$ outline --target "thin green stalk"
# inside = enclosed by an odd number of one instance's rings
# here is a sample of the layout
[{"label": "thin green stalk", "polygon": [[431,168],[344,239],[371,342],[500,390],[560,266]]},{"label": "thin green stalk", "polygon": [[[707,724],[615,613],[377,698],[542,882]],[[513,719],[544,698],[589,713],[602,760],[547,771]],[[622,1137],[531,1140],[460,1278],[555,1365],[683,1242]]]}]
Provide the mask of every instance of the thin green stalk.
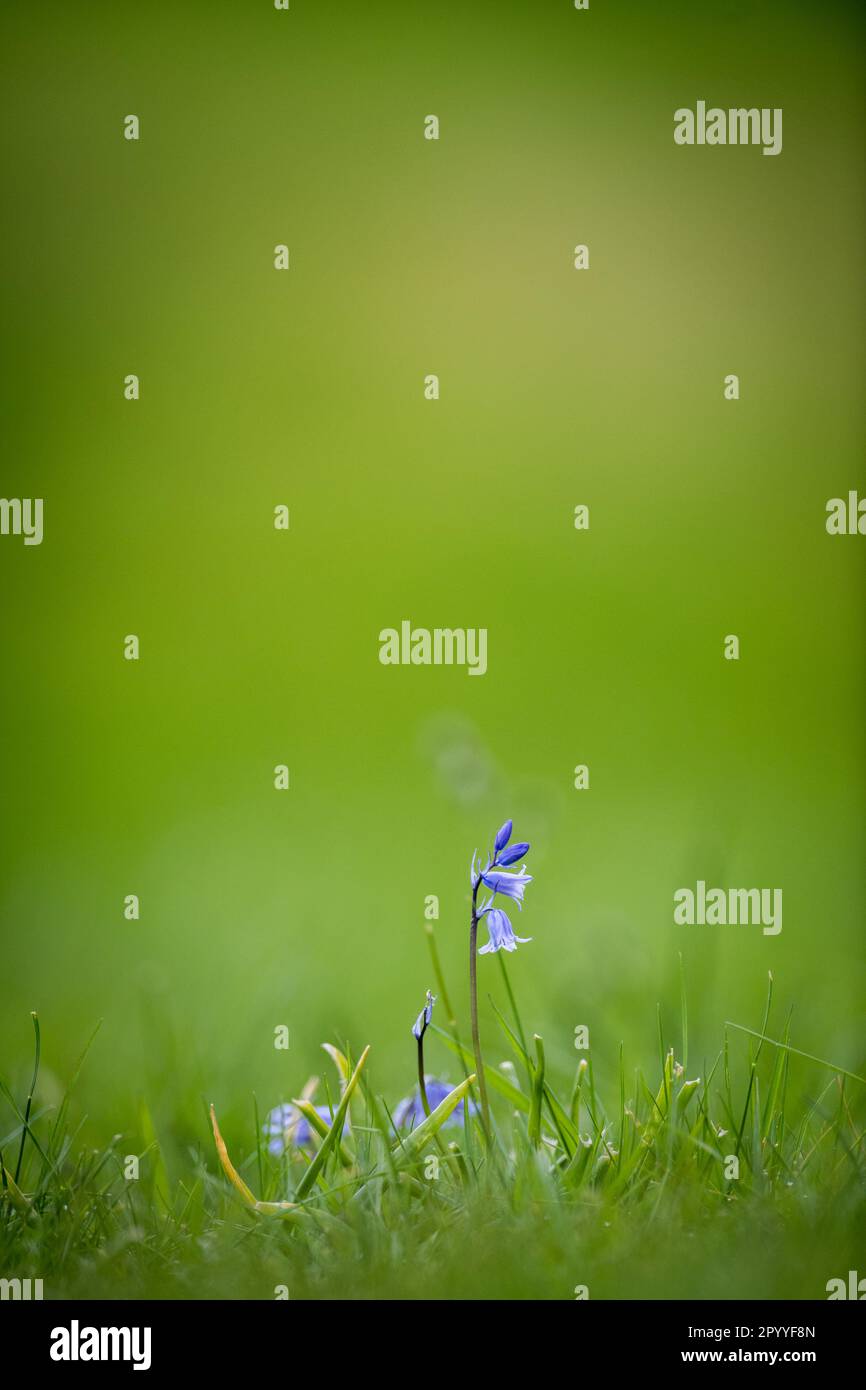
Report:
[{"label": "thin green stalk", "polygon": [[431,922],[425,922],[425,931],[428,938],[428,943],[437,986],[447,1014],[449,1026],[452,1030],[456,1028],[456,1019],[447,990],[436,943],[434,929]]},{"label": "thin green stalk", "polygon": [[433,926],[431,922],[425,922],[425,929],[436,981],[448,1018],[448,1027],[452,1037],[457,1046],[457,1052],[463,1071],[465,1080],[469,1073],[463,1054],[463,1048],[460,1037],[457,1023],[448,993],[439,957]]},{"label": "thin green stalk", "polygon": [[[500,950],[497,954],[517,1033],[523,1052],[528,1055],[528,1050],[516,1001],[511,987],[503,953]],[[527,1059],[526,1066],[527,1076],[531,1090],[533,1080],[531,1067]]]},{"label": "thin green stalk", "polygon": [[431,1112],[426,1092],[424,1069],[423,1042],[423,1035],[417,1039],[418,1071],[418,1077],[420,1097],[425,1116],[429,1117]]},{"label": "thin green stalk", "polygon": [[725,1027],[732,1027],[759,1039],[761,1044],[768,1043],[775,1047],[783,1049],[790,1054],[798,1056],[832,1070],[840,1075],[847,1077],[862,1084],[866,1084],[866,1078],[847,1070],[839,1065],[816,1056],[791,1046],[785,1042],[780,1042],[760,1033],[731,1021],[726,1021]]},{"label": "thin green stalk", "polygon": [[29,1092],[26,1103],[24,1115],[24,1122],[14,1178],[16,1186],[19,1180],[22,1164],[25,1141],[28,1130],[30,1114],[39,1070],[41,1049],[40,1029],[37,1015],[35,1011],[31,1013],[35,1034],[35,1059],[34,1070]]},{"label": "thin green stalk", "polygon": [[679,953],[680,983],[681,1018],[682,1046],[682,1065],[685,1072],[688,1067],[688,1019],[687,998],[684,967],[682,953]]},{"label": "thin green stalk", "polygon": [[544,1097],[545,1056],[543,1041],[539,1034],[534,1034],[537,1061],[531,1069],[532,1073],[532,1088],[528,1126],[528,1135],[531,1143],[537,1148],[541,1141],[541,1130],[542,1108]]},{"label": "thin green stalk", "polygon": [[481,880],[479,875],[473,884],[470,929],[470,1001],[473,1048],[476,1064],[476,1071],[481,1097],[483,1122],[486,1136],[489,1143],[491,1135],[490,1117],[484,1065],[480,1042],[477,1000],[477,930],[478,926],[477,907],[477,895]]},{"label": "thin green stalk", "polygon": [[254,1091],[253,1096],[253,1104],[254,1118],[257,1152],[257,1162],[259,1181],[259,1190],[263,1192],[265,1187],[263,1158],[261,1141],[262,1131],[258,1107],[257,1097]]}]

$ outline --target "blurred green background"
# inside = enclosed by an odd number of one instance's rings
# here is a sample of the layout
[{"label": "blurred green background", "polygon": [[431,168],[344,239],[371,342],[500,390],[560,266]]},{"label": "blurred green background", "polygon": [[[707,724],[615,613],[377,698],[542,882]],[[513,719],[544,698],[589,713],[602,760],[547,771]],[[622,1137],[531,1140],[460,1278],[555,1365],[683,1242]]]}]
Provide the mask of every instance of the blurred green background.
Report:
[{"label": "blurred green background", "polygon": [[[105,1022],[78,1091],[92,1133],[135,1132],[137,1099],[146,1095],[164,1139],[203,1140],[202,1097],[236,1118],[296,1094],[333,1036],[372,1046],[373,1080],[393,1101],[415,1078],[411,1023],[432,980],[422,922],[425,895],[440,897],[439,948],[465,1030],[469,857],[508,815],[532,845],[523,948],[508,962],[527,1026],[545,1034],[550,1066],[572,1073],[574,1025],[589,1024],[598,1084],[615,1083],[621,1039],[629,1066],[654,1064],[657,1002],[675,1040],[681,951],[689,987],[691,1072],[716,1054],[726,1017],[758,1028],[769,969],[796,1045],[856,1070],[864,1067],[864,539],[825,534],[826,499],[865,487],[862,14],[849,4],[600,4],[576,13],[569,0],[492,3],[261,3],[29,4],[4,5],[2,495],[45,497],[43,546],[0,537],[2,680],[2,1071],[23,1087],[30,1064],[30,1009],[41,1012],[47,1102],[98,1018]],[[380,666],[378,632],[407,618],[417,625],[489,628],[489,672]],[[784,929],[674,927],[672,893],[695,882],[784,889]],[[784,108],[784,149],[675,147],[672,112],[696,103]],[[496,1059],[487,990],[502,996],[497,962],[482,958],[483,1029]],[[434,1042],[429,1068],[454,1078],[457,1064]],[[740,663],[721,659],[725,633],[741,636]],[[141,661],[122,660],[125,634],[140,635]],[[740,374],[741,400],[723,400],[723,377]],[[291,531],[273,530],[275,504],[291,507]],[[590,765],[590,790],[572,789],[574,764]],[[575,244],[590,245],[590,271],[572,269]],[[575,504],[591,506],[590,531],[573,530]],[[141,895],[141,921],[123,919],[127,893]],[[290,791],[273,790],[275,764],[291,767]],[[273,246],[286,242],[292,269],[274,271]],[[140,375],[141,400],[123,399],[125,374]],[[440,375],[441,400],[424,401],[426,374]],[[127,113],[141,119],[139,143],[122,138]],[[289,1052],[272,1047],[278,1023],[290,1027]],[[429,113],[442,122],[439,142],[422,138]]]}]

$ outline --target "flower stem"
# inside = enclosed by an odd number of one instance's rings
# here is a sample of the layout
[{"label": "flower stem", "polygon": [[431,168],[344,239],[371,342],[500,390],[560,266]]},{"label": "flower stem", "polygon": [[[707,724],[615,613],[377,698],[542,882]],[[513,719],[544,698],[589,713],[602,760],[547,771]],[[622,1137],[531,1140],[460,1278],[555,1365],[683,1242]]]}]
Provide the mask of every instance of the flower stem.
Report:
[{"label": "flower stem", "polygon": [[429,1117],[431,1113],[426,1091],[424,1071],[423,1042],[423,1033],[417,1041],[418,1065],[418,1078],[420,1097],[425,1116]]},{"label": "flower stem", "polygon": [[480,881],[480,875],[473,885],[470,930],[470,1001],[472,1036],[477,1075],[481,1098],[483,1119],[486,1138],[490,1141],[491,1134],[490,1115],[483,1059],[481,1050],[478,1020],[477,997],[477,930],[478,926],[477,907],[477,897]]}]

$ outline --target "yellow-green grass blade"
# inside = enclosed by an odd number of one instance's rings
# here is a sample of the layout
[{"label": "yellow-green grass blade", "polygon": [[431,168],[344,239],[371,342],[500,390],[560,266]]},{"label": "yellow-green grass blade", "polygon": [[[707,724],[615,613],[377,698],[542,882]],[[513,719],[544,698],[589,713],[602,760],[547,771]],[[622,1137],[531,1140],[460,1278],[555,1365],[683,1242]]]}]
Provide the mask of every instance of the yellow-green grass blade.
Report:
[{"label": "yellow-green grass blade", "polygon": [[536,1048],[537,1062],[529,1068],[532,1084],[528,1131],[530,1141],[536,1148],[540,1144],[541,1136],[541,1126],[542,1106],[544,1095],[545,1058],[543,1042],[540,1036],[536,1034],[534,1038]]},{"label": "yellow-green grass blade", "polygon": [[429,1116],[406,1137],[402,1141],[394,1151],[398,1160],[411,1160],[417,1157],[426,1144],[433,1138],[461,1101],[466,1097],[477,1076],[473,1073],[450,1092]]},{"label": "yellow-green grass blade", "polygon": [[[325,1042],[322,1047],[332,1059],[340,1077],[341,1089],[348,1083],[352,1072],[352,1065],[351,1054],[347,1049],[345,1053],[331,1044]],[[365,1104],[363,1086],[359,1086],[354,1092],[350,1100],[349,1113],[350,1124],[361,1127],[366,1121]]]},{"label": "yellow-green grass blade", "polygon": [[368,1045],[364,1050],[351,1077],[345,1087],[332,1123],[317,1153],[301,1178],[295,1194],[296,1201],[301,1201],[307,1194],[324,1166],[327,1158],[341,1137],[346,1114],[352,1096],[362,1073],[370,1049]]},{"label": "yellow-green grass blade", "polygon": [[8,1193],[11,1204],[23,1214],[28,1214],[35,1210],[29,1198],[23,1193],[15,1182],[5,1163],[2,1167],[2,1188]]},{"label": "yellow-green grass blade", "polygon": [[[305,1117],[311,1126],[323,1140],[328,1136],[329,1126],[309,1100],[293,1099],[292,1103]],[[354,1161],[352,1156],[341,1139],[338,1149],[340,1160],[343,1166],[350,1167]]]},{"label": "yellow-green grass blade", "polygon": [[264,1202],[257,1199],[232,1163],[218,1125],[213,1104],[210,1105],[210,1115],[216,1148],[221,1165],[227,1177],[248,1207],[262,1215],[297,1216],[295,1204],[288,1202]]}]

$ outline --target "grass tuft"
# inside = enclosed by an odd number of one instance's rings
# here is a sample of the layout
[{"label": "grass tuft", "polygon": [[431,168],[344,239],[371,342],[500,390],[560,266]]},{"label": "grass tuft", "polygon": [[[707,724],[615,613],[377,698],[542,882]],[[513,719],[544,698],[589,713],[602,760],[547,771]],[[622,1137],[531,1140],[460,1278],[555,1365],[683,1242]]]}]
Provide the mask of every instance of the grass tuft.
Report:
[{"label": "grass tuft", "polygon": [[[759,1030],[727,1021],[717,1057],[688,1075],[689,1018],[682,969],[679,983],[680,1059],[665,1036],[663,1010],[657,1016],[658,1059],[645,1069],[619,1051],[614,1059],[582,1053],[571,1075],[558,1074],[536,1033],[529,1048],[508,976],[502,977],[510,1021],[494,1006],[508,1056],[485,1067],[492,1104],[492,1142],[485,1143],[471,1054],[448,1007],[448,1029],[430,1026],[434,1045],[459,1057],[466,1076],[414,1131],[396,1131],[392,1106],[372,1082],[366,1047],[354,1063],[348,1049],[324,1044],[338,1075],[328,1124],[311,1104],[309,1087],[294,1102],[309,1122],[312,1144],[275,1158],[262,1142],[259,1104],[254,1098],[252,1131],[232,1135],[233,1159],[211,1106],[212,1145],[207,1143],[206,1116],[191,1113],[180,1082],[174,1126],[161,1118],[159,1140],[147,1104],[141,1103],[140,1181],[134,1179],[119,1135],[99,1150],[85,1149],[73,1124],[70,1093],[84,1057],[57,1109],[39,1103],[40,1031],[34,1013],[35,1055],[31,1085],[21,1103],[0,1079],[8,1120],[0,1128],[0,1267],[5,1277],[42,1277],[49,1297],[274,1297],[287,1286],[291,1297],[570,1298],[579,1283],[597,1297],[824,1297],[827,1280],[855,1267],[865,1234],[864,1081],[857,1073],[792,1045],[788,1016],[780,1040],[769,1035],[772,979]],[[173,1135],[193,1129],[202,1142],[179,1153]],[[16,1154],[12,1172],[2,1155]],[[611,1083],[597,1087],[596,1070]]]}]

